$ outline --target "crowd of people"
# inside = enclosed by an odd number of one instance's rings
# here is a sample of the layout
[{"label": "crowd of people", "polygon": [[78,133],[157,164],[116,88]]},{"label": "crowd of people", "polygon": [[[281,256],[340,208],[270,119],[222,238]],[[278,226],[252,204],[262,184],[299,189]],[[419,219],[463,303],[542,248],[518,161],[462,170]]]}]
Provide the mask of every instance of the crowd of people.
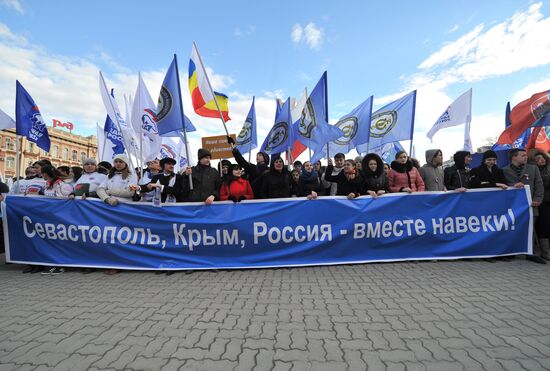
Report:
[{"label": "crowd of people", "polygon": [[[271,156],[261,151],[256,155],[256,164],[246,161],[238,149],[233,148],[235,163],[222,159],[217,169],[211,166],[211,153],[205,149],[198,149],[198,163],[180,173],[174,171],[176,161],[171,158],[150,161],[143,171],[131,168],[128,157],[122,154],[116,155],[111,163],[97,161],[92,158],[84,159],[81,168],[61,166],[56,168],[47,160],[40,160],[25,169],[25,178],[15,182],[10,193],[43,195],[49,197],[75,199],[97,198],[114,207],[121,202],[152,202],[158,204],[168,202],[204,202],[207,206],[216,201],[228,201],[239,202],[243,200],[300,197],[315,199],[320,196],[343,196],[352,199],[365,195],[376,198],[388,193],[405,193],[455,190],[461,192],[474,188],[521,188],[529,184],[536,223],[537,242],[532,260],[544,264],[550,257],[550,157],[544,152],[535,152],[529,157],[524,149],[513,149],[509,151],[509,165],[501,169],[497,165],[497,154],[490,150],[484,153],[481,165],[473,169],[468,168],[473,156],[468,151],[459,151],[454,154],[454,165],[443,169],[443,152],[438,149],[426,150],[426,164],[420,167],[418,161],[409,157],[405,151],[398,152],[391,164],[387,164],[375,153],[346,159],[343,153],[336,153],[333,160],[328,158],[328,166],[324,167],[319,161],[314,163],[295,161],[290,169],[279,154]],[[8,193],[7,185],[0,183],[0,192]],[[234,144],[233,138],[228,137],[229,144]],[[41,268],[31,267],[32,272]]]}]

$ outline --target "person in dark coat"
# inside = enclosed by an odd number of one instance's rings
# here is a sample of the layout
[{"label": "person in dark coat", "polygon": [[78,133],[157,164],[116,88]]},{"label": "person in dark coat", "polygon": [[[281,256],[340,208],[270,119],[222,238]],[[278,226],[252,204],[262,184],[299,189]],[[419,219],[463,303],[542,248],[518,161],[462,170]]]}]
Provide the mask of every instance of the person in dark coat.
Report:
[{"label": "person in dark coat", "polygon": [[[239,148],[234,147],[232,151],[234,157],[236,161],[244,170],[251,185],[256,199],[264,198],[261,193],[262,185],[262,179],[263,175],[269,171],[270,160],[268,154],[264,152],[258,152],[256,156],[256,160],[257,164],[255,165],[246,161],[238,149]],[[234,146],[235,142],[232,137],[228,137],[228,143]]]},{"label": "person in dark coat", "polygon": [[185,199],[186,191],[184,183],[184,178],[182,175],[174,173],[174,167],[176,163],[176,160],[172,158],[166,157],[159,161],[161,172],[157,174],[153,175],[149,183],[145,185],[141,185],[140,189],[142,193],[153,192],[156,188],[160,188],[161,192],[161,202],[183,202]]},{"label": "person in dark coat", "polygon": [[222,182],[227,178],[230,173],[230,170],[232,165],[230,161],[226,159],[223,159],[219,162],[218,167],[218,171],[220,174]]},{"label": "person in dark coat", "polygon": [[470,177],[468,165],[469,165],[472,159],[470,152],[466,151],[458,151],[453,156],[455,164],[452,166],[444,169],[444,179],[445,187],[449,190],[456,190],[462,192],[466,191],[470,187],[469,182]]},{"label": "person in dark coat", "polygon": [[362,160],[362,174],[364,182],[362,194],[368,194],[373,197],[376,197],[386,193],[390,193],[390,191],[386,173],[384,170],[384,164],[382,159],[376,153],[368,153]]},{"label": "person in dark coat", "polygon": [[[503,168],[503,171],[508,185],[517,188],[522,188],[526,185],[529,185],[531,196],[531,205],[536,224],[539,213],[538,207],[542,204],[544,197],[544,187],[541,175],[538,166],[527,163],[528,157],[525,149],[518,148],[514,148],[509,151],[508,155],[510,160],[509,164]],[[542,258],[541,246],[536,242],[533,247],[533,255],[527,255],[526,258],[540,264],[546,264],[546,260]]]},{"label": "person in dark coat", "polygon": [[263,198],[286,198],[291,196],[290,174],[284,163],[283,159],[278,154],[271,159],[270,170],[262,176],[261,188],[260,192]]},{"label": "person in dark coat", "polygon": [[225,180],[222,183],[220,190],[220,200],[224,201],[229,200],[236,202],[240,202],[240,201],[254,198],[253,191],[250,184],[248,180],[242,178],[242,169],[240,165],[234,164],[231,168],[229,173]]},{"label": "person in dark coat", "polygon": [[[212,204],[215,200],[219,200],[219,191],[221,183],[220,175],[216,169],[212,168],[210,163],[211,159],[211,152],[202,148],[198,150],[198,162],[196,166],[187,168],[185,174],[184,181],[185,191],[187,195],[186,201],[191,202],[204,202],[208,205]],[[190,189],[189,177],[190,173],[192,175],[193,189]]]},{"label": "person in dark coat", "polygon": [[296,169],[293,169],[290,173],[290,178],[291,196],[294,197],[299,197],[301,193],[300,176],[300,171]]},{"label": "person in dark coat", "polygon": [[497,160],[497,156],[495,152],[491,150],[489,150],[483,153],[482,163],[480,166],[470,171],[470,188],[492,188],[497,187],[502,189],[506,189],[508,188],[504,174],[504,172],[496,166]]},{"label": "person in dark coat", "polygon": [[334,168],[331,158],[329,159],[327,168],[325,172],[325,180],[336,183],[337,185],[337,190],[336,195],[347,196],[348,199],[352,199],[361,195],[364,180],[358,172],[356,168],[355,160],[349,159],[345,160],[343,169],[336,175],[332,175]]},{"label": "person in dark coat", "polygon": [[550,157],[547,153],[539,152],[534,155],[535,165],[537,165],[542,179],[544,191],[543,201],[539,206],[539,216],[536,221],[535,227],[541,248],[541,255],[545,260],[550,260]]}]

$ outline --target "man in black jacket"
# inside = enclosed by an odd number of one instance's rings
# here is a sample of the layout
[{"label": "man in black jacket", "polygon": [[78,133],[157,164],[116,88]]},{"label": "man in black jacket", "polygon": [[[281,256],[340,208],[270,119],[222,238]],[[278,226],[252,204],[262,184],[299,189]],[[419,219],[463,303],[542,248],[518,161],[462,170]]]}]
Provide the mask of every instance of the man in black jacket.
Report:
[{"label": "man in black jacket", "polygon": [[[211,153],[206,149],[198,149],[198,164],[192,168],[188,166],[184,180],[185,188],[188,195],[187,201],[192,202],[204,202],[208,205],[212,204],[215,200],[219,200],[219,191],[221,183],[220,173],[216,169],[212,168],[210,163],[211,159]],[[190,188],[189,179],[189,175],[192,175],[193,189]]]},{"label": "man in black jacket", "polygon": [[183,202],[185,198],[185,189],[183,176],[175,173],[174,168],[177,160],[167,157],[160,160],[159,164],[160,166],[161,172],[152,176],[151,180],[148,184],[140,186],[142,192],[149,192],[153,191],[157,188],[161,188],[161,202]]}]

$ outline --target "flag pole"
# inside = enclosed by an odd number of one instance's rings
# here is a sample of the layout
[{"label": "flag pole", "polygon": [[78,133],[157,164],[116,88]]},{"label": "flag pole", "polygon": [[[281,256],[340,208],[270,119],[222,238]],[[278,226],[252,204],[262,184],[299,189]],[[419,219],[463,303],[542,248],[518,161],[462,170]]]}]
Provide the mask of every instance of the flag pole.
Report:
[{"label": "flag pole", "polygon": [[[104,136],[103,134],[103,144],[101,157],[100,162],[103,161],[104,161],[105,150],[107,135],[105,135],[105,132],[103,127]],[[99,125],[96,121],[96,127],[99,127]]]},{"label": "flag pole", "polygon": [[412,117],[411,136],[411,141],[410,145],[409,158],[412,153],[413,145],[414,127],[415,120],[416,102],[416,90],[414,91],[413,100],[413,108]]},{"label": "flag pole", "polygon": [[[189,158],[190,160],[189,154],[187,134],[185,124],[185,116],[183,110],[183,106],[181,90],[177,57],[175,53],[174,55],[175,64],[176,70],[176,75],[177,79],[178,91],[180,99],[180,110],[182,126],[184,139],[184,143],[188,165],[190,168]],[[193,175],[189,174],[189,179],[190,189],[193,190],[193,183],[192,176]]]},{"label": "flag pole", "polygon": [[[328,106],[328,75],[325,79],[325,119],[327,124],[329,123]],[[327,163],[330,158],[329,147],[329,142],[327,142]],[[327,73],[325,70],[324,74],[327,75]]]},{"label": "flag pole", "polygon": [[[122,136],[123,131],[116,117],[115,120],[110,120],[113,121],[118,126],[118,130],[120,131],[124,144],[128,152],[128,157],[130,164],[131,170],[135,171],[134,168],[133,162],[131,157],[130,148],[126,142],[125,136],[123,134]],[[108,90],[103,76],[101,71],[99,71],[101,82],[102,83],[104,88],[108,95]],[[115,110],[112,102],[109,98],[109,103],[111,106],[112,111],[115,112]]]},{"label": "flag pole", "polygon": [[20,144],[19,142],[21,137],[20,136],[16,134],[16,167],[15,171],[16,181],[16,194],[19,194],[19,180],[20,160],[20,154],[21,156],[20,149]]},{"label": "flag pole", "polygon": [[[143,128],[142,121],[140,118],[139,133],[139,137],[140,157],[141,164],[140,171],[142,175],[143,173],[144,166],[143,149]],[[141,96],[141,90],[140,92],[138,88],[138,97],[137,96],[138,102],[138,107],[142,108],[140,100]],[[138,75],[138,87],[141,85],[141,73],[139,70]]]},{"label": "flag pole", "polygon": [[[195,42],[193,42],[193,46],[197,51],[197,55],[202,68],[205,72],[205,77],[211,92],[214,98],[214,101],[216,105],[218,111],[227,136],[229,136],[229,133],[222,113],[217,100],[216,96],[214,92],[211,84],[209,80],[208,75],[205,68],[201,57]],[[232,148],[235,147],[231,143]],[[179,83],[179,76],[178,78],[178,85]],[[207,103],[209,102],[204,102]]]}]

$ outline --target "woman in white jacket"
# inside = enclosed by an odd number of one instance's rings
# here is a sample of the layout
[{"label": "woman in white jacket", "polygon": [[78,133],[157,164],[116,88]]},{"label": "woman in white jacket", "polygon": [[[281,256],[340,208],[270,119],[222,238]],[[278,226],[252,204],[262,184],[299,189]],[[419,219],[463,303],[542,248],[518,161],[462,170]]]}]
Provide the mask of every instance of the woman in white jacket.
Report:
[{"label": "woman in white jacket", "polygon": [[81,175],[76,182],[74,186],[74,194],[77,196],[82,196],[82,200],[88,197],[98,197],[96,193],[97,189],[101,184],[107,180],[107,175],[97,172],[97,163],[95,159],[91,158],[86,158],[88,159],[83,160],[83,171]]},{"label": "woman in white jacket", "polygon": [[120,202],[131,202],[134,195],[135,191],[139,189],[137,176],[128,165],[129,161],[127,156],[120,154],[114,157],[113,162],[113,167],[109,172],[107,178],[96,190],[98,197],[105,202],[113,206],[118,204]]}]

